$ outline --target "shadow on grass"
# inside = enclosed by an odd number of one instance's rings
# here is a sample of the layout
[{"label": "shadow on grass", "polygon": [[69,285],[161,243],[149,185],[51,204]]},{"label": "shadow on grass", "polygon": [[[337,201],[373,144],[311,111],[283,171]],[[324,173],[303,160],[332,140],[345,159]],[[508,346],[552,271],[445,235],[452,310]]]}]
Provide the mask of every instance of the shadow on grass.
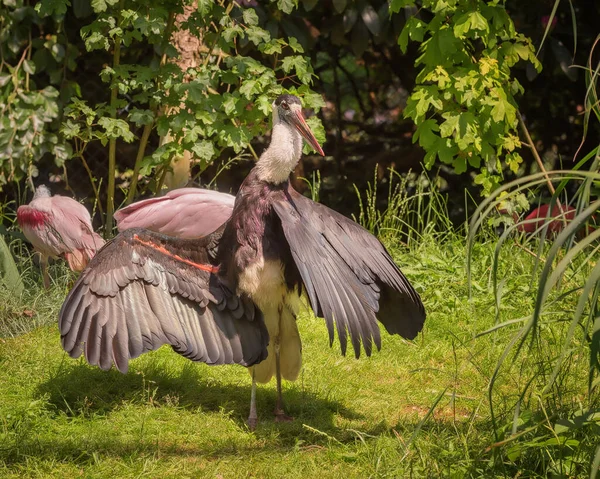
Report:
[{"label": "shadow on grass", "polygon": [[[296,418],[292,423],[274,423],[272,415],[276,398],[275,383],[259,387],[257,396],[259,409],[259,428],[252,434],[245,427],[250,395],[250,378],[235,375],[232,382],[231,370],[224,372],[222,381],[190,362],[174,371],[159,362],[141,365],[125,376],[113,370],[105,372],[82,363],[74,363],[67,360],[59,368],[58,372],[39,384],[34,395],[45,403],[46,419],[41,421],[21,422],[4,446],[0,445],[0,461],[10,467],[22,467],[35,456],[36,460],[66,462],[80,466],[92,465],[107,457],[128,461],[138,458],[167,457],[184,460],[219,460],[224,457],[241,456],[254,457],[273,453],[273,457],[286,456],[292,451],[311,451],[332,446],[341,454],[355,459],[360,455],[383,454],[378,438],[385,437],[393,440],[397,430],[405,437],[409,437],[420,421],[415,417],[392,426],[384,421],[375,423],[340,403],[303,390],[298,384],[284,392],[288,412]],[[169,408],[176,414],[180,410],[201,416],[212,414],[212,421],[197,423],[203,429],[200,435],[190,436],[185,430],[178,436],[176,423],[169,427],[176,432],[167,435],[144,431],[143,423],[149,409]],[[432,419],[421,428],[421,434],[438,438],[442,442],[451,441],[457,429],[449,422]],[[390,445],[386,453],[395,461],[404,455],[404,443],[398,439],[397,446]],[[338,426],[340,418],[345,422],[356,420],[363,423],[360,431]],[[40,425],[56,419],[58,427],[44,431]],[[114,414],[123,409],[131,414],[129,423],[124,424],[122,415]],[[220,419],[214,417],[215,412],[223,415],[224,426],[210,430]],[[105,433],[90,434],[89,430],[95,423]],[[73,428],[63,415],[74,418]],[[234,384],[238,378],[242,385]],[[115,423],[107,427],[106,421]],[[468,428],[468,423],[458,426]]]},{"label": "shadow on grass", "polygon": [[[251,383],[249,375],[244,385],[222,382],[210,375],[204,376],[196,364],[188,362],[175,373],[159,364],[150,364],[124,375],[114,370],[104,371],[81,363],[77,364],[64,362],[58,372],[37,387],[36,396],[45,398],[51,410],[60,411],[68,416],[88,418],[109,413],[129,405],[161,407],[165,406],[197,412],[226,412],[240,427],[244,428],[249,410]],[[259,425],[255,435],[270,434],[275,429],[287,432],[307,431],[303,424],[335,436],[338,431],[334,423],[335,416],[350,420],[363,419],[363,415],[349,409],[340,402],[322,397],[302,389],[298,383],[284,391],[285,410],[296,419],[290,423],[274,423],[274,412],[276,400],[275,380],[257,387],[257,401]],[[295,436],[291,433],[289,445],[296,444]]]}]

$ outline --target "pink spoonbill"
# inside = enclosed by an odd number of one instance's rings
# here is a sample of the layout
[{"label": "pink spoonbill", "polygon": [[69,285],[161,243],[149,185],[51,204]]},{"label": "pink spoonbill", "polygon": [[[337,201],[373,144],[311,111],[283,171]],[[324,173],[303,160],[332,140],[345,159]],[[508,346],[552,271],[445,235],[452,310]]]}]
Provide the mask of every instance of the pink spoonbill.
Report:
[{"label": "pink spoonbill", "polygon": [[64,257],[72,271],[82,271],[93,256],[104,245],[104,241],[93,229],[89,212],[83,205],[71,198],[57,195],[53,197],[46,186],[42,185],[37,187],[32,201],[27,205],[20,206],[17,211],[17,221],[25,236],[32,244],[34,248],[41,256],[41,266],[45,288],[50,288],[50,282],[47,270],[48,257]]}]

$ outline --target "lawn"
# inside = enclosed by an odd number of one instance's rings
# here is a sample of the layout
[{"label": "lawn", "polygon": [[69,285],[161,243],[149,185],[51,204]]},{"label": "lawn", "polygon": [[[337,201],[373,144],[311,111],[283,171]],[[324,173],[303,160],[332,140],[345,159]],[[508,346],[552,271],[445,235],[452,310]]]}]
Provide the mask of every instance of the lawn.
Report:
[{"label": "lawn", "polygon": [[[583,338],[575,338],[569,358],[550,391],[541,394],[562,344],[573,305],[562,299],[546,312],[538,334],[519,352],[509,352],[496,377],[492,398],[495,417],[491,415],[488,388],[502,354],[522,324],[518,322],[484,335],[477,335],[500,323],[532,314],[535,293],[531,280],[532,256],[512,242],[503,250],[498,271],[504,282],[499,310],[490,284],[495,241],[477,243],[474,251],[473,296],[469,299],[465,262],[465,240],[458,235],[441,241],[427,236],[411,250],[401,246],[391,247],[396,260],[422,295],[428,314],[423,333],[412,343],[384,333],[382,350],[369,358],[341,357],[337,341],[329,349],[325,322],[306,312],[299,317],[304,357],[303,372],[296,383],[284,383],[284,397],[289,414],[296,419],[290,423],[274,423],[275,390],[274,382],[258,390],[259,426],[254,433],[246,427],[251,384],[247,370],[238,366],[211,367],[190,362],[166,347],[132,361],[128,375],[92,368],[82,360],[72,360],[61,350],[56,321],[58,310],[71,280],[59,264],[51,271],[57,281],[47,294],[31,283],[25,298],[3,297],[0,309],[0,477],[212,477],[216,478],[345,477],[547,477],[551,472],[566,478],[588,475],[595,447],[594,420],[560,436],[557,422],[568,420],[589,407],[587,376],[589,362]],[[588,273],[584,267],[564,282],[576,282]],[[513,424],[515,405],[523,392],[518,418]]]}]

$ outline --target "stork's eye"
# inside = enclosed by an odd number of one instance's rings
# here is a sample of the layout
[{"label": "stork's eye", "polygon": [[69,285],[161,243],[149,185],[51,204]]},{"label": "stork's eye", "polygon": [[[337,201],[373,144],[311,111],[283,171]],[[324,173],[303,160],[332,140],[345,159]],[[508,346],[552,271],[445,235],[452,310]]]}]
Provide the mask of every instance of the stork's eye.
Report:
[{"label": "stork's eye", "polygon": [[286,110],[289,110],[289,106],[285,101],[281,103],[282,108]]}]

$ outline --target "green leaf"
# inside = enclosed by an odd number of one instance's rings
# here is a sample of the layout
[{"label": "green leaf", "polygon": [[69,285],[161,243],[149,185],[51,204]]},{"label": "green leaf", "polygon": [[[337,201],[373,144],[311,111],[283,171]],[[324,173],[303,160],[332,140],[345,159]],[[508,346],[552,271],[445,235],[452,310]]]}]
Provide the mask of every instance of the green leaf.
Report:
[{"label": "green leaf", "polygon": [[440,125],[440,133],[441,137],[445,138],[450,136],[456,132],[458,132],[459,125],[459,121],[461,116],[460,113],[452,112],[442,113],[442,117],[446,120]]},{"label": "green leaf", "polygon": [[230,115],[236,111],[236,105],[239,99],[239,98],[234,96],[230,94],[225,94],[224,97],[225,99],[222,104],[222,107],[224,111],[227,115]]},{"label": "green leaf", "polygon": [[[101,49],[108,50],[110,46],[109,39],[97,31],[93,31],[89,36],[84,37],[85,45],[87,51],[92,51],[96,49]],[[82,28],[82,33],[84,30]]]},{"label": "green leaf", "polygon": [[197,158],[207,162],[211,160],[215,154],[214,146],[211,142],[204,140],[196,143],[191,149],[195,156]]},{"label": "green leaf", "polygon": [[[454,164],[455,156],[457,152],[457,148],[450,139],[446,139],[438,142],[437,147],[437,153],[439,158],[442,163],[449,164]],[[429,169],[430,167],[434,165],[430,165]]]},{"label": "green leaf", "polygon": [[279,40],[272,40],[268,43],[263,43],[259,46],[259,50],[265,54],[268,55],[272,55],[276,53],[282,53],[282,44],[284,43]]},{"label": "green leaf", "polygon": [[467,163],[465,158],[463,157],[456,157],[453,163],[455,172],[458,174],[461,174],[467,171]]},{"label": "green leaf", "polygon": [[205,94],[206,92],[206,86],[202,82],[196,79],[186,84],[185,89],[187,92],[187,97],[189,101],[196,104],[200,104],[204,102],[206,98]]},{"label": "green leaf", "polygon": [[409,6],[414,6],[416,1],[412,0],[392,0],[391,4],[390,5],[390,12],[393,13],[398,13],[401,9],[406,7]]},{"label": "green leaf", "polygon": [[408,43],[409,38],[413,41],[422,42],[427,28],[427,24],[420,19],[413,16],[414,17],[410,17],[402,30],[400,35],[398,39],[398,44],[400,47],[402,52],[406,54]]},{"label": "green leaf", "polygon": [[282,64],[282,68],[285,73],[289,73],[293,68],[302,83],[310,83],[312,78],[312,70],[309,66],[305,58],[301,56],[288,56],[283,59]]},{"label": "green leaf", "polygon": [[290,14],[298,5],[298,0],[277,0],[277,5],[280,10],[287,14]]},{"label": "green leaf", "polygon": [[0,235],[0,285],[14,295],[20,295],[24,289],[24,285],[15,261],[7,244],[5,243],[4,238]]},{"label": "green leaf", "polygon": [[251,138],[251,137],[247,128],[243,126],[228,125],[224,124],[219,132],[219,137],[222,143],[229,147],[233,148],[235,153],[241,152],[248,144]]},{"label": "green leaf", "polygon": [[258,25],[259,21],[259,20],[258,16],[253,8],[245,8],[243,11],[243,19],[245,24],[249,26],[256,25]]},{"label": "green leaf", "polygon": [[326,105],[325,101],[322,94],[311,91],[307,85],[302,85],[297,91],[298,94],[302,96],[303,104],[305,108],[311,108],[317,110],[317,111]]},{"label": "green leaf", "polygon": [[416,121],[425,116],[429,109],[432,107],[437,110],[442,110],[443,106],[443,102],[441,101],[439,92],[435,86],[422,86],[416,88],[413,94],[409,98],[405,112],[405,115]]},{"label": "green leaf", "polygon": [[71,145],[68,143],[60,143],[53,146],[52,152],[54,155],[54,161],[56,166],[60,167],[64,166],[64,163],[73,156],[73,151]]},{"label": "green leaf", "polygon": [[439,132],[439,128],[435,120],[430,119],[422,122],[418,125],[416,130],[413,136],[413,142],[416,142],[418,140],[420,146],[427,150],[431,150],[439,142],[440,138],[435,132]]},{"label": "green leaf", "polygon": [[304,49],[302,46],[295,37],[289,37],[288,39],[288,43],[289,47],[293,50],[294,53],[304,53]]},{"label": "green leaf", "polygon": [[130,111],[129,116],[129,121],[133,122],[138,127],[150,124],[154,121],[154,113],[147,109],[143,110],[141,109],[135,108]]},{"label": "green leaf", "polygon": [[91,0],[91,6],[95,13],[101,13],[106,11],[107,9],[107,4],[106,0]]},{"label": "green leaf", "polygon": [[246,34],[249,40],[256,45],[263,43],[269,42],[271,39],[269,32],[259,27],[255,26],[251,26],[246,30]]},{"label": "green leaf", "polygon": [[197,1],[198,7],[198,11],[201,15],[205,16],[209,14],[213,6],[214,2],[214,0],[199,0]]},{"label": "green leaf", "polygon": [[35,63],[31,60],[24,60],[23,63],[23,68],[27,74],[34,74],[36,70],[36,68]]},{"label": "green leaf", "polygon": [[269,116],[271,114],[272,110],[272,106],[271,101],[268,96],[269,95],[261,95],[257,98],[256,102],[256,106],[258,110],[262,112],[265,116]]},{"label": "green leaf", "polygon": [[41,0],[35,5],[35,9],[41,17],[45,17],[53,15],[64,15],[67,11],[67,7],[71,5],[70,0]]},{"label": "green leaf", "polygon": [[516,109],[507,99],[506,93],[500,88],[495,88],[492,92],[493,96],[497,98],[492,109],[491,115],[495,122],[501,122],[505,120],[510,125],[514,125],[516,122]]},{"label": "green leaf", "polygon": [[232,44],[234,39],[238,37],[239,36],[243,35],[243,30],[241,26],[236,24],[236,25],[231,26],[224,29],[221,35],[222,38],[228,43]]},{"label": "green leaf", "polygon": [[105,131],[108,138],[112,138],[116,139],[121,138],[125,141],[130,143],[136,138],[129,129],[129,125],[123,120],[119,119],[115,119],[107,117],[103,117],[98,120],[98,124],[103,127]]},{"label": "green leaf", "polygon": [[489,32],[489,26],[487,21],[479,11],[473,11],[461,15],[456,21],[454,28],[454,35],[458,38],[463,38],[467,37],[472,38],[477,38],[473,34],[467,35],[469,33],[474,30]]},{"label": "green leaf", "polygon": [[457,39],[454,34],[452,29],[445,26],[433,33],[432,37],[427,40],[422,46],[426,46],[424,53],[417,61],[431,68],[434,68],[440,65],[444,66],[459,63],[469,58],[466,54],[464,48],[464,44]]},{"label": "green leaf", "polygon": [[260,92],[261,90],[260,86],[257,80],[245,80],[239,90],[240,94],[244,95],[249,101],[255,94]]},{"label": "green leaf", "polygon": [[77,123],[75,123],[68,118],[62,125],[60,130],[63,136],[68,139],[71,139],[79,135],[81,126]]},{"label": "green leaf", "polygon": [[505,156],[505,161],[507,165],[513,173],[517,173],[521,164],[523,160],[519,153],[510,153]]}]

